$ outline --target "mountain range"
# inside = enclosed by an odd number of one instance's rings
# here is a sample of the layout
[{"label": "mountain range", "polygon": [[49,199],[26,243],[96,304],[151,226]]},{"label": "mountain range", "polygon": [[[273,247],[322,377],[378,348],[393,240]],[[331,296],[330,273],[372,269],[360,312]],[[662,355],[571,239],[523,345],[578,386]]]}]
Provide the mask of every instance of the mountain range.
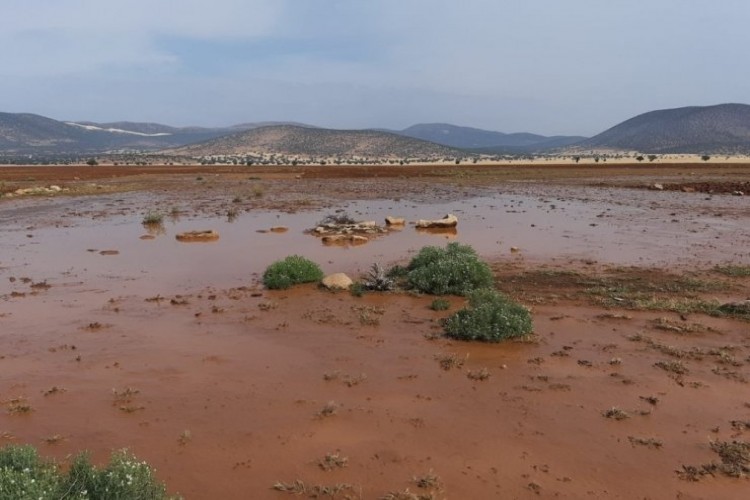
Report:
[{"label": "mountain range", "polygon": [[546,136],[529,133],[505,133],[440,123],[414,125],[402,130],[373,129],[369,130],[333,130],[292,122],[260,122],[213,128],[199,127],[175,127],[154,123],[120,122],[107,123],[60,121],[34,114],[0,113],[0,154],[11,155],[46,154],[98,154],[123,151],[164,151],[177,154],[207,155],[257,153],[322,156],[367,157],[409,157],[462,156],[471,153],[485,153],[489,154],[557,152],[563,154],[584,151],[637,151],[643,153],[750,153],[750,106],[743,104],[722,104],[711,106],[698,106],[652,111],[631,118],[591,138],[575,136]]}]

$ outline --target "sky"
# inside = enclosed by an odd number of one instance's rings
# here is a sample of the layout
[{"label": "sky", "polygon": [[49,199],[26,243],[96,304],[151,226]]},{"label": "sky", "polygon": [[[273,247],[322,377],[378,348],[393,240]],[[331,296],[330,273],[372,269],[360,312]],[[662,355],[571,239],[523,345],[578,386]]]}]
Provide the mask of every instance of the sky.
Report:
[{"label": "sky", "polygon": [[735,102],[750,103],[750,66],[748,62],[750,3],[746,0],[215,0],[0,0],[0,111],[35,113],[61,120],[158,122],[178,126],[217,126],[260,121],[294,121],[334,128],[404,128],[412,124],[442,122],[506,132],[530,132],[548,135],[593,135],[637,114],[656,109]]}]

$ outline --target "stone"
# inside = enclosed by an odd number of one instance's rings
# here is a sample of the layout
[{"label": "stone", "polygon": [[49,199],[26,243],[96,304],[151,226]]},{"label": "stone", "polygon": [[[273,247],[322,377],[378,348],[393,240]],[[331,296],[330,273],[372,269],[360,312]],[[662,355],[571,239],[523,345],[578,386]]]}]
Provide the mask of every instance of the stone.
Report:
[{"label": "stone", "polygon": [[327,235],[322,238],[322,242],[325,244],[350,244],[355,245],[367,243],[369,241],[367,237],[351,234],[338,234],[336,235]]},{"label": "stone", "polygon": [[288,227],[282,226],[274,226],[269,229],[270,232],[277,233],[284,233],[288,231]]},{"label": "stone", "polygon": [[511,253],[518,253],[520,252],[520,248],[514,246],[510,248]]},{"label": "stone", "polygon": [[175,236],[178,241],[185,242],[199,242],[214,241],[219,239],[219,233],[213,230],[203,230],[201,231],[192,231],[180,233]]},{"label": "stone", "polygon": [[404,218],[391,216],[386,216],[385,221],[386,225],[393,226],[400,226],[405,225],[406,222]]},{"label": "stone", "polygon": [[458,223],[458,220],[456,216],[451,214],[447,214],[444,218],[436,220],[419,220],[415,223],[417,228],[441,228],[456,227]]},{"label": "stone", "polygon": [[733,191],[732,195],[737,196],[744,196],[744,192],[742,191]]},{"label": "stone", "polygon": [[50,185],[48,189],[51,191],[55,192],[59,192],[63,190],[62,189],[60,186],[54,185]]},{"label": "stone", "polygon": [[323,278],[321,282],[322,286],[330,290],[346,290],[350,288],[353,284],[353,280],[344,273],[334,273]]},{"label": "stone", "polygon": [[664,189],[664,188],[663,184],[657,183],[655,183],[651,185],[650,184],[649,189],[654,190],[663,191]]}]

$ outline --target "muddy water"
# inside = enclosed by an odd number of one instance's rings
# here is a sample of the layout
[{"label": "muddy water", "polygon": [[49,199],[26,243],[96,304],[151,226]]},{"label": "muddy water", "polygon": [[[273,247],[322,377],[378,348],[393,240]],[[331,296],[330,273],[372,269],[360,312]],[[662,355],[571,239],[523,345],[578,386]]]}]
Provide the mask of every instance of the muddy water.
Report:
[{"label": "muddy water", "polygon": [[[269,488],[278,481],[325,485],[351,482],[364,498],[378,498],[390,491],[420,491],[411,478],[432,471],[441,477],[444,491],[436,498],[486,499],[499,498],[746,498],[747,482],[718,477],[691,484],[676,478],[675,469],[714,461],[709,440],[742,438],[729,421],[750,419],[746,383],[714,372],[714,358],[685,361],[691,372],[681,384],[653,365],[665,356],[627,338],[643,332],[669,345],[709,350],[732,344],[737,361],[750,356],[746,323],[695,317],[720,332],[686,338],[650,329],[648,321],[661,314],[643,312],[628,320],[598,318],[602,311],[581,307],[539,307],[534,314],[540,344],[471,345],[425,338],[440,331],[439,314],[427,308],[430,299],[405,296],[330,294],[306,285],[287,292],[265,292],[257,286],[258,274],[272,261],[294,252],[319,261],[326,271],[364,272],[372,262],[404,261],[421,246],[453,240],[455,235],[420,233],[410,226],[356,247],[328,247],[303,231],[337,207],[360,219],[380,220],[390,214],[416,219],[455,213],[461,219],[455,240],[471,244],[486,258],[537,261],[578,258],[608,263],[707,267],[719,262],[749,262],[746,204],[727,197],[720,209],[707,200],[644,193],[628,199],[558,191],[553,195],[516,192],[438,203],[375,200],[342,202],[331,209],[304,213],[242,212],[232,223],[213,213],[188,210],[150,233],[140,222],[147,207],[161,204],[158,195],[24,201],[0,206],[0,402],[22,397],[33,409],[27,415],[0,414],[0,442],[32,443],[61,460],[80,449],[91,449],[95,460],[103,461],[112,449],[127,447],[156,466],[160,478],[188,498],[286,498]],[[180,243],[173,238],[179,231],[217,229],[221,239],[211,243]],[[347,468],[326,472],[316,462],[331,451],[349,457]],[[434,356],[453,353],[465,363],[463,369],[441,370]],[[604,419],[600,413],[616,405],[633,415],[623,423]],[[658,451],[630,444],[629,436],[660,439],[665,445]],[[470,381],[465,370],[485,368],[492,374],[488,381]],[[659,396],[660,406],[650,409],[639,396]],[[290,227],[286,233],[258,233],[278,225]],[[332,416],[319,414],[328,401],[336,408]],[[730,369],[750,378],[744,365]]]}]

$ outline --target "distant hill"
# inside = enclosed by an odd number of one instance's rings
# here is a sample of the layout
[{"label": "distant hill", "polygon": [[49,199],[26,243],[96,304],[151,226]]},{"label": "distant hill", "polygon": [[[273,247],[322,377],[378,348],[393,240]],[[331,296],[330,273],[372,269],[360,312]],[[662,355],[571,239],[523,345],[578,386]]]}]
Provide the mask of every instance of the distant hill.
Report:
[{"label": "distant hill", "polygon": [[156,123],[122,122],[100,123],[85,121],[78,122],[68,121],[60,121],[34,114],[0,113],[0,153],[11,154],[56,154],[60,153],[89,154],[120,150],[130,150],[153,151],[201,142],[238,132],[268,125],[270,122],[240,124],[228,127],[211,128],[197,127],[173,127]]},{"label": "distant hill", "polygon": [[645,153],[750,153],[750,106],[743,104],[721,104],[712,106],[698,107],[687,107],[654,111],[642,114],[623,122],[616,126],[577,145],[581,149],[610,149],[634,151]]},{"label": "distant hill", "polygon": [[204,142],[174,149],[167,153],[196,156],[254,154],[275,154],[293,156],[322,158],[327,157],[350,158],[436,158],[466,156],[466,152],[422,140],[402,136],[392,133],[373,130],[337,130],[286,125],[257,128]]},{"label": "distant hill", "polygon": [[529,133],[505,133],[441,123],[417,124],[400,131],[393,131],[398,134],[424,140],[456,148],[476,150],[486,152],[527,151],[537,151],[551,148],[562,147],[582,141],[586,137],[574,136],[558,136],[550,137]]}]

